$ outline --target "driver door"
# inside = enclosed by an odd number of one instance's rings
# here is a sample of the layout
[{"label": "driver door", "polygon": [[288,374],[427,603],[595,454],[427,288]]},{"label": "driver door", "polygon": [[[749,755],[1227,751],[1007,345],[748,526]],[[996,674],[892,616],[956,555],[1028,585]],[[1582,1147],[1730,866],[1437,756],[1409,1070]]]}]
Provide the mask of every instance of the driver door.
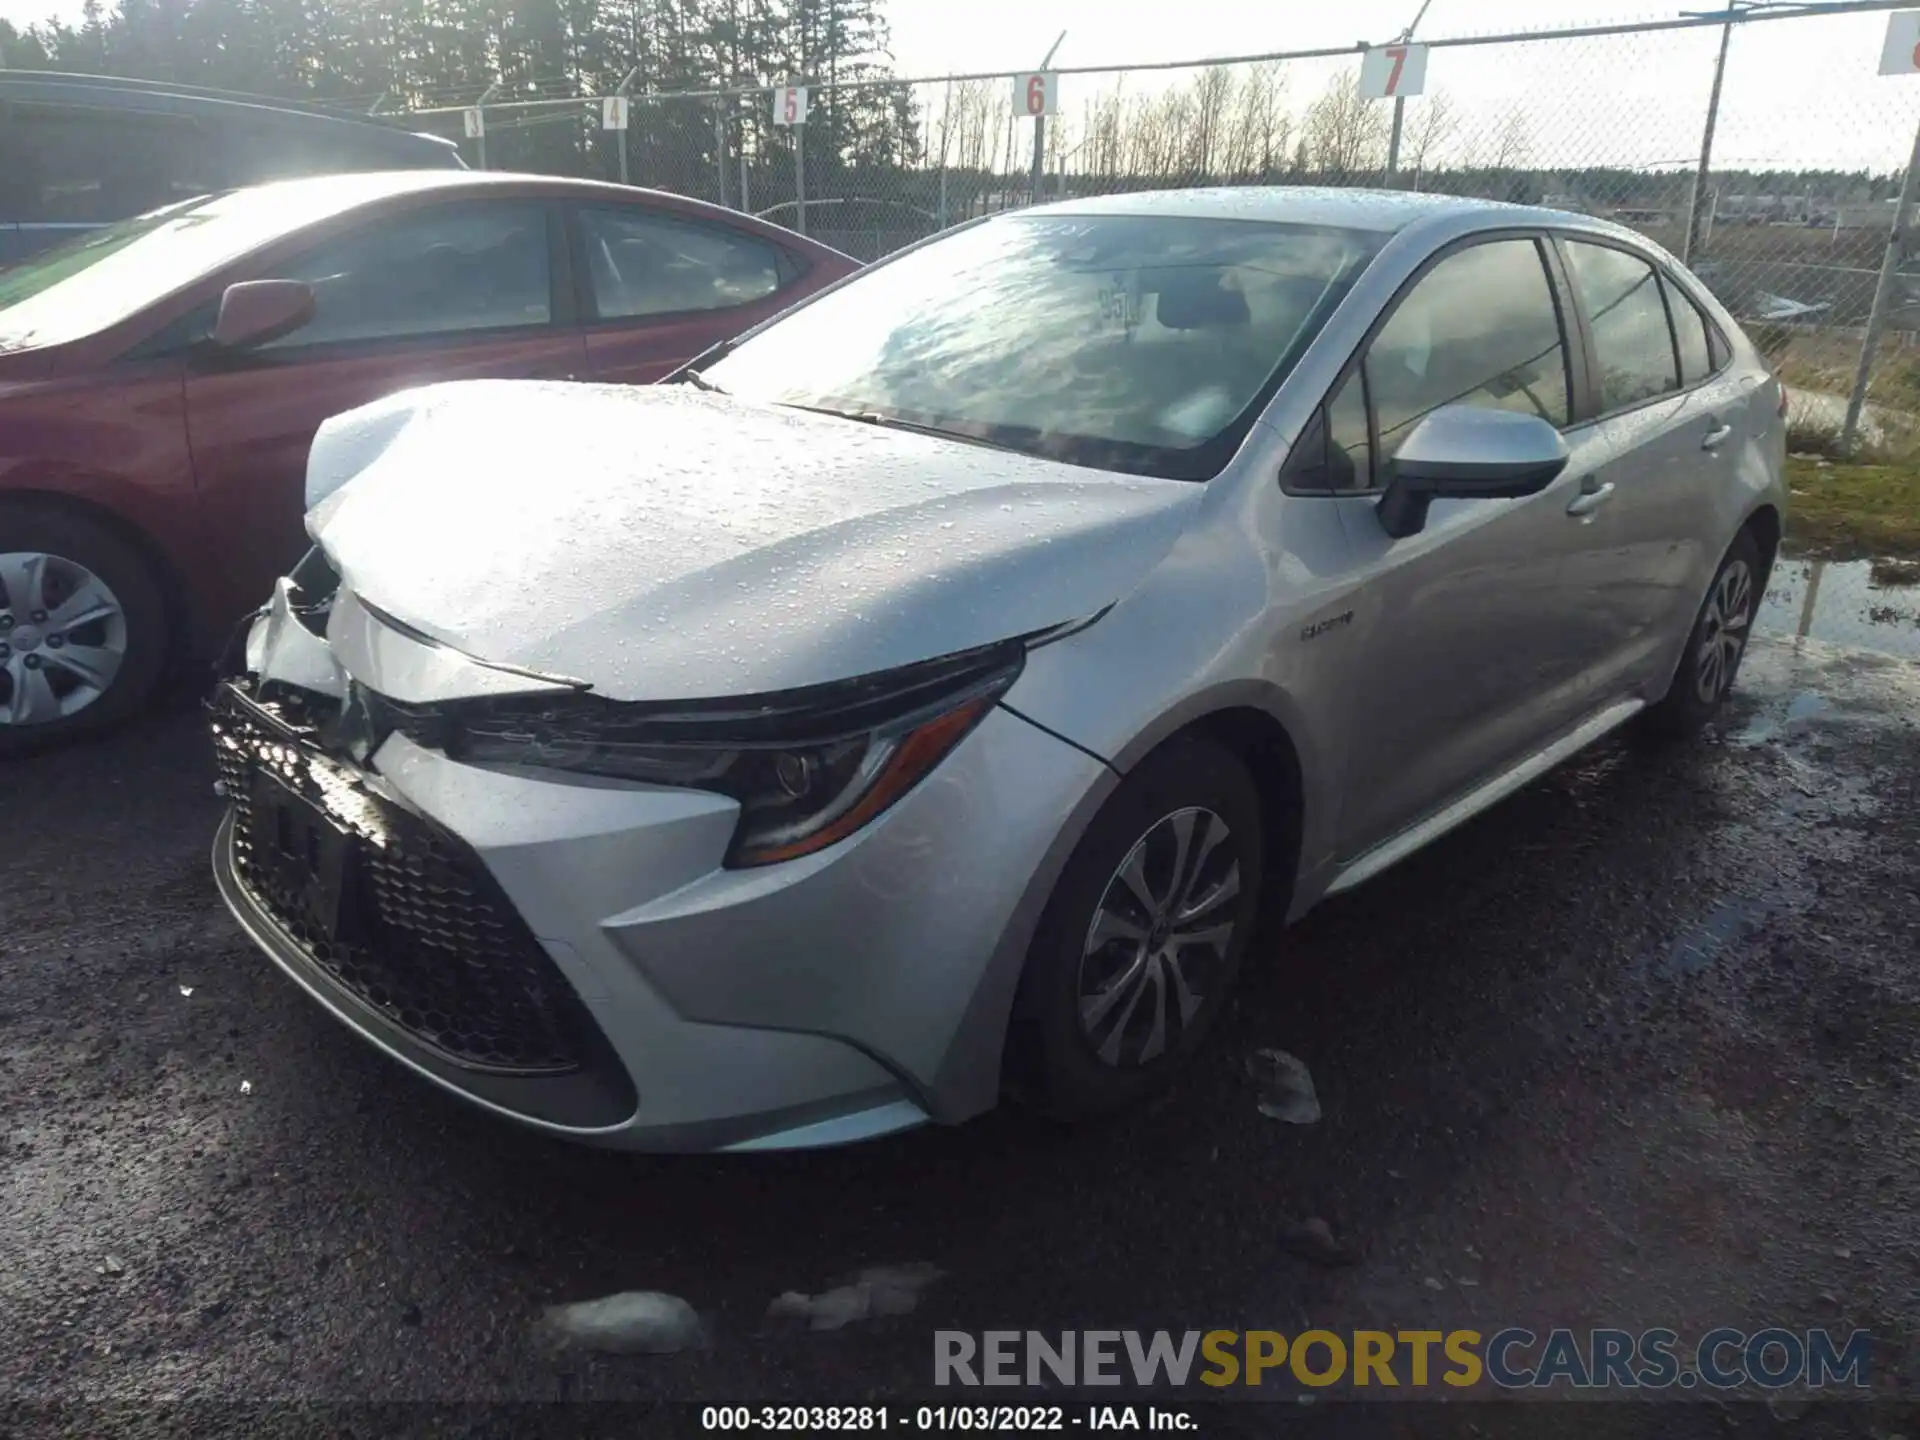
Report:
[{"label": "driver door", "polygon": [[1340,827],[1342,859],[1354,859],[1580,722],[1592,704],[1592,679],[1614,642],[1602,582],[1610,533],[1603,510],[1583,514],[1582,493],[1591,476],[1578,448],[1563,475],[1538,494],[1519,499],[1435,500],[1423,530],[1400,540],[1387,535],[1374,512],[1399,446],[1424,416],[1445,405],[1485,406],[1535,414],[1564,429],[1571,424],[1579,357],[1542,240],[1532,235],[1501,235],[1445,251],[1403,293],[1327,406],[1330,435],[1351,463],[1349,490],[1339,503],[1361,581],[1360,665],[1352,690],[1349,756]]}]

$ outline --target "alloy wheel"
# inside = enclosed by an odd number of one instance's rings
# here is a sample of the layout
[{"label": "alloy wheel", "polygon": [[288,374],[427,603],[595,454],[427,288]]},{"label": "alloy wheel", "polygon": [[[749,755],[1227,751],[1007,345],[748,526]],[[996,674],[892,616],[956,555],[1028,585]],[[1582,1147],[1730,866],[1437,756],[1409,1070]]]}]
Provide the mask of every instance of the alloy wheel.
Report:
[{"label": "alloy wheel", "polygon": [[1150,1063],[1173,1050],[1208,998],[1222,987],[1235,928],[1234,914],[1241,884],[1239,847],[1226,821],[1209,809],[1188,807],[1164,816],[1138,840],[1111,876],[1088,928],[1079,967],[1078,1008],[1082,1035],[1099,1060],[1112,1067],[1139,1067]]},{"label": "alloy wheel", "polygon": [[27,551],[0,553],[0,725],[26,726],[53,722],[78,713],[99,699],[111,687],[126,655],[127,622],[121,603],[110,587],[86,567],[58,555]]},{"label": "alloy wheel", "polygon": [[1745,560],[1735,559],[1722,570],[1708,599],[1702,621],[1696,655],[1695,684],[1697,698],[1708,706],[1717,702],[1729,688],[1749,634],[1753,608],[1753,576]]}]

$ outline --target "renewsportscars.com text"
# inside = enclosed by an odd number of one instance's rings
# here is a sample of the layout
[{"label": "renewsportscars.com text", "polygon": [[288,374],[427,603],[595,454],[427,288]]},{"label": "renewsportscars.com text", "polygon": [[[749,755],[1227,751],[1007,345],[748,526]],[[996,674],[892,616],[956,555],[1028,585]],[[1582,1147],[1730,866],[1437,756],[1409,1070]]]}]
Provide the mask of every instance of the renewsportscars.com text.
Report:
[{"label": "renewsportscars.com text", "polygon": [[1603,1389],[1866,1388],[1873,1341],[1867,1331],[1713,1329],[1684,1345],[1675,1330],[1553,1329],[1543,1334],[1513,1326],[1488,1334],[1473,1330],[1241,1331],[936,1331],[934,1339],[934,1381],[937,1386],[1161,1386],[1256,1387],[1263,1384],[1389,1388],[1466,1387]]}]

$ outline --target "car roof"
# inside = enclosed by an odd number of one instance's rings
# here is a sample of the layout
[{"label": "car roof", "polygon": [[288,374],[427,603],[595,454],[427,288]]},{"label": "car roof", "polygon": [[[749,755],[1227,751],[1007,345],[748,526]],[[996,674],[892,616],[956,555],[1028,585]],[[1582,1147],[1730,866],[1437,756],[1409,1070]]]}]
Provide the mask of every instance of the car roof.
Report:
[{"label": "car roof", "polygon": [[559,196],[587,199],[603,197],[610,202],[652,204],[667,212],[693,217],[708,216],[742,230],[759,233],[783,246],[818,256],[840,256],[832,247],[755,216],[674,192],[575,177],[496,171],[412,169],[337,173],[280,180],[246,188],[291,213],[309,214],[324,207],[330,213],[340,213],[400,196],[432,192],[449,192],[478,197],[496,190],[522,196]]},{"label": "car roof", "polygon": [[1058,202],[1039,207],[1035,213],[1103,215],[1168,215],[1323,226],[1391,233],[1439,216],[1484,216],[1488,225],[1521,223],[1590,224],[1590,217],[1503,202],[1437,194],[1367,189],[1281,185],[1201,188],[1132,193]]},{"label": "car roof", "polygon": [[155,81],[67,72],[0,69],[0,99],[31,105],[71,106],[89,110],[158,113],[247,124],[299,125],[311,132],[337,135],[363,145],[384,147],[397,156],[412,150],[451,158],[458,155],[457,145],[446,137],[410,130],[394,122],[337,109],[318,102],[299,101]]}]

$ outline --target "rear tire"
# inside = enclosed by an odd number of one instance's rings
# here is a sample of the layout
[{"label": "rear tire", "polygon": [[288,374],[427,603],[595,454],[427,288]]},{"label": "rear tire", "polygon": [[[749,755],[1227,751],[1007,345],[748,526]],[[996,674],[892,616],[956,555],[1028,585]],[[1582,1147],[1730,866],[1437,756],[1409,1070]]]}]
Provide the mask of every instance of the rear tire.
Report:
[{"label": "rear tire", "polygon": [[1069,1120],[1121,1108],[1164,1086],[1198,1048],[1224,1005],[1259,914],[1264,868],[1262,817],[1254,780],[1233,752],[1198,737],[1173,740],[1132,771],[1101,807],[1062,872],[1039,922],[1021,981],[1009,1043],[1009,1076],[1019,1097],[1054,1119]]},{"label": "rear tire", "polygon": [[1643,715],[1644,729],[1658,738],[1688,738],[1698,734],[1720,710],[1737,677],[1767,577],[1766,561],[1752,532],[1743,529],[1724,556],[1697,615],[1667,694]]},{"label": "rear tire", "polygon": [[0,757],[25,754],[112,729],[145,706],[164,671],[169,623],[164,593],[147,560],[127,541],[100,523],[57,506],[28,502],[0,503]]}]

